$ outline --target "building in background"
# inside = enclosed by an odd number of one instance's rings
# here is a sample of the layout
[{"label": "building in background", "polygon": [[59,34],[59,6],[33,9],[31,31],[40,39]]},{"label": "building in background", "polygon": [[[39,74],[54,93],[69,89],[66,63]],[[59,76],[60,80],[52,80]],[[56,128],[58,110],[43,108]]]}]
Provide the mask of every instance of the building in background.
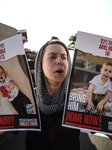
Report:
[{"label": "building in background", "polygon": [[17,29],[14,28],[1,23],[0,24],[0,41],[1,41],[10,37],[18,34],[18,33]]}]

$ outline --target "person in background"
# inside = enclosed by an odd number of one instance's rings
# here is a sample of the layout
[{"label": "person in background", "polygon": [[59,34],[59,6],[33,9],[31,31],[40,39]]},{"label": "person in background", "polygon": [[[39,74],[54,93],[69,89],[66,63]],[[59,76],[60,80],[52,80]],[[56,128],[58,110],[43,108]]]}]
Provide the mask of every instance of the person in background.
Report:
[{"label": "person in background", "polygon": [[28,61],[29,60],[31,59],[31,50],[26,48],[23,50],[25,50],[25,54]]},{"label": "person in background", "polygon": [[38,149],[39,150],[69,150],[67,149],[74,150],[78,150],[80,149],[79,138],[80,131],[79,130],[62,127],[62,119],[66,93],[67,91],[68,81],[71,69],[71,65],[70,56],[68,50],[68,49],[64,43],[60,41],[57,37],[51,37],[53,38],[44,45],[42,47],[39,52],[35,62],[35,76],[36,88],[37,100],[40,111],[41,125],[41,132],[35,131],[29,131],[27,132],[26,141],[26,150]]},{"label": "person in background", "polygon": [[31,60],[29,61],[28,62],[30,69],[31,73],[34,86],[35,88],[35,84],[34,73],[34,67],[35,61],[37,54],[37,52],[33,51],[31,51],[31,58],[30,56]]}]

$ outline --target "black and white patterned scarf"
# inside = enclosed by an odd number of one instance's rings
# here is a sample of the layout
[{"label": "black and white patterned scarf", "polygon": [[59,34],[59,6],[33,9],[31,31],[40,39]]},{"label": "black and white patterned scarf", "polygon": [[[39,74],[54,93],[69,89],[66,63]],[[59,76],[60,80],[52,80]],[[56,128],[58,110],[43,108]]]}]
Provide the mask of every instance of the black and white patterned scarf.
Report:
[{"label": "black and white patterned scarf", "polygon": [[43,52],[45,48],[48,44],[49,43],[48,41],[45,45],[44,44],[40,50],[35,62],[35,78],[36,86],[37,102],[39,107],[43,113],[48,114],[52,114],[56,112],[58,112],[62,110],[63,110],[64,107],[65,97],[67,89],[68,81],[71,69],[71,62],[69,52],[68,53],[68,72],[66,77],[61,87],[55,96],[52,98],[49,94],[45,87],[44,87],[42,75],[42,66]]}]

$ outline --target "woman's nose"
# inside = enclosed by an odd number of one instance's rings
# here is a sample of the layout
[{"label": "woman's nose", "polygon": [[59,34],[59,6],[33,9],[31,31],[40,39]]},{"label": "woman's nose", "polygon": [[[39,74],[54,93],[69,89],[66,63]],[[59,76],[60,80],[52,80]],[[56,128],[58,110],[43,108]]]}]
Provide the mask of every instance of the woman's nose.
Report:
[{"label": "woman's nose", "polygon": [[62,64],[62,60],[61,57],[58,57],[57,59],[57,63],[58,65]]}]

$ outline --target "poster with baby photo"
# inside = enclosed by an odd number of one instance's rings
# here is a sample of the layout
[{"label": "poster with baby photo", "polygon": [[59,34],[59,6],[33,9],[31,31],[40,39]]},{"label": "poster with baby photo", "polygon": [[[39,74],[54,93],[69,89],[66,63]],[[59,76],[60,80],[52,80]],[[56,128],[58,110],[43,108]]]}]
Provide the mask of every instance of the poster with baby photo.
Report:
[{"label": "poster with baby photo", "polygon": [[25,52],[23,46],[22,36],[23,35],[20,34],[13,36],[2,41],[0,41],[0,131],[5,131],[26,130],[40,130],[40,120],[38,108],[36,101],[36,98],[34,89],[27,61],[25,56]]},{"label": "poster with baby photo", "polygon": [[105,37],[97,35],[82,32],[78,32],[77,35],[76,43],[73,62],[72,70],[68,90],[63,117],[62,125],[66,127],[78,129],[80,129],[86,132],[97,132],[112,135],[112,78],[112,39],[110,38]]}]

